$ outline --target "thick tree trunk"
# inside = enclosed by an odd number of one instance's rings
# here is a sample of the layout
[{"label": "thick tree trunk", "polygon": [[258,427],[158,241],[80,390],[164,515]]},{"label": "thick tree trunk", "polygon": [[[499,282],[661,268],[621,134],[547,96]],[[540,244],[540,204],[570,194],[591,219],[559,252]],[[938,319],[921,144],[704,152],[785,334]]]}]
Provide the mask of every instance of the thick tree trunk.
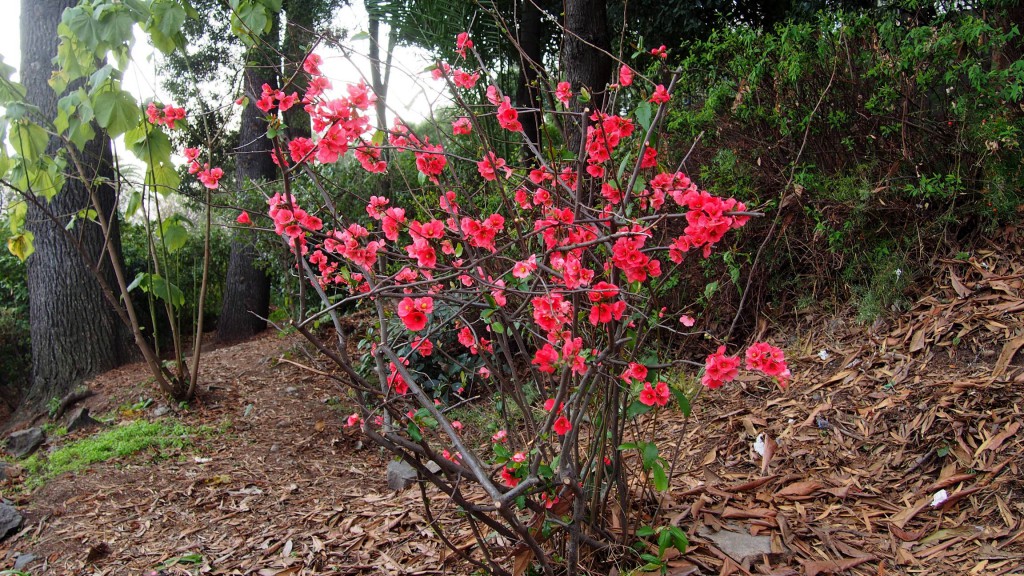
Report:
[{"label": "thick tree trunk", "polygon": [[[602,0],[566,0],[564,16],[565,27],[562,58],[562,68],[565,72],[567,81],[571,83],[573,91],[578,93],[581,87],[586,87],[594,99],[588,104],[581,104],[574,100],[574,110],[578,112],[589,110],[602,109],[606,93],[605,86],[610,80],[612,69],[612,60],[608,54],[610,47],[606,3]],[[582,116],[574,115],[572,121],[567,123],[568,128],[566,135],[568,148],[578,154],[582,146],[581,140],[586,122]],[[578,194],[582,202],[591,205],[594,194],[593,187],[583,183],[584,175],[580,174],[581,184],[578,189]]]},{"label": "thick tree trunk", "polygon": [[[269,313],[270,285],[268,276],[255,265],[259,255],[254,245],[256,238],[255,233],[248,230],[237,230],[233,236],[221,312],[217,326],[217,339],[222,342],[238,341],[252,336],[266,329],[265,319]],[[245,92],[251,100],[242,113],[236,162],[236,179],[240,187],[246,188],[252,180],[273,180],[278,172],[271,158],[272,143],[266,136],[266,126],[262,112],[254,105],[263,84],[277,85],[276,71],[272,64],[264,62],[257,56],[251,54],[247,61],[256,63],[247,66],[244,73]]]},{"label": "thick tree trunk", "polygon": [[[308,79],[302,68],[304,58],[315,37],[314,31],[316,26],[320,0],[287,0],[283,5],[287,22],[283,42],[283,79],[292,81],[286,91],[297,91],[301,99],[308,86]],[[303,106],[298,105],[290,108],[284,115],[288,139],[311,136],[310,118]]]},{"label": "thick tree trunk", "polygon": [[[520,17],[518,25],[518,42],[522,53],[520,57],[520,73],[516,96],[516,106],[529,109],[520,113],[525,138],[540,150],[540,132],[541,118],[538,110],[540,106],[539,91],[536,83],[543,60],[541,14],[533,0],[525,0],[520,5]],[[531,151],[527,148],[523,152],[525,158],[529,159],[533,157]]]},{"label": "thick tree trunk", "polygon": [[[93,262],[86,263],[79,252],[63,233],[62,226],[81,210],[92,207],[88,185],[98,177],[113,179],[109,138],[98,129],[99,135],[85,146],[80,155],[87,174],[85,183],[70,167],[66,183],[55,199],[43,208],[29,204],[27,227],[34,235],[35,253],[27,260],[33,366],[31,387],[24,401],[26,407],[36,407],[64,394],[87,377],[120,365],[133,357],[129,333],[92,274],[90,266],[102,260],[101,270],[112,287],[117,285],[104,249],[104,238],[99,224],[77,219],[71,232],[79,238],[84,251]],[[76,0],[27,0],[22,2],[21,27],[21,80],[26,89],[26,99],[38,106],[46,119],[55,118],[58,97],[47,84],[58,45],[56,27],[65,8],[76,5]],[[99,189],[102,208],[115,228],[111,240],[119,247],[115,190],[103,184]],[[47,153],[55,153],[63,144],[52,138]],[[57,215],[62,225],[50,221],[46,212]]]}]

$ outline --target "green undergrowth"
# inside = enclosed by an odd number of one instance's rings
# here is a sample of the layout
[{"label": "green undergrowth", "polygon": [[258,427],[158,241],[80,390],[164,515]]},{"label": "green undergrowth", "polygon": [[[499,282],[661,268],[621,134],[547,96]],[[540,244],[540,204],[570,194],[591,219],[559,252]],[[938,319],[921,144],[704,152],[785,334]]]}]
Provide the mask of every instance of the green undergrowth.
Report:
[{"label": "green undergrowth", "polygon": [[33,490],[53,478],[67,472],[78,472],[93,464],[127,457],[143,451],[151,451],[154,459],[167,458],[169,452],[191,446],[195,437],[203,433],[205,429],[189,427],[172,420],[149,421],[140,419],[124,423],[89,437],[71,442],[48,455],[36,454],[21,462],[25,476],[22,487],[26,490]]}]

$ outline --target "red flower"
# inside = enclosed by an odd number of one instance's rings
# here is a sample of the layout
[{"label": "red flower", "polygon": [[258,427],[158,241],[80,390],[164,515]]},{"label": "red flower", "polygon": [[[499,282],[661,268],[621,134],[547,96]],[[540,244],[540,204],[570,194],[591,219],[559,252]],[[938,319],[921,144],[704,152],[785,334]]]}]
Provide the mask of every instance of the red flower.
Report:
[{"label": "red flower", "polygon": [[243,225],[251,225],[252,222],[247,212],[243,210],[236,219],[236,223]]},{"label": "red flower", "polygon": [[469,135],[472,131],[472,125],[470,119],[466,117],[462,117],[452,123],[453,134],[460,135]]},{"label": "red flower", "polygon": [[558,361],[558,352],[552,347],[550,343],[545,343],[543,347],[537,350],[531,364],[537,365],[539,371],[551,374],[555,371],[553,364]]},{"label": "red flower", "polygon": [[572,429],[572,425],[568,418],[564,416],[560,416],[553,424],[553,429],[559,436],[564,435]]}]

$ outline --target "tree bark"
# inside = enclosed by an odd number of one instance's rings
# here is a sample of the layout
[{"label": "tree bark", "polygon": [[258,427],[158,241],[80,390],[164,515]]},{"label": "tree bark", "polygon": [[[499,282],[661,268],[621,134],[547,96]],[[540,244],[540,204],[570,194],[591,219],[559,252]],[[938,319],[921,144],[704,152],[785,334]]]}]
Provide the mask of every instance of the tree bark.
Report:
[{"label": "tree bark", "polygon": [[[589,111],[602,108],[606,94],[605,86],[609,82],[612,71],[612,58],[608,55],[610,44],[606,2],[602,0],[566,0],[564,15],[565,29],[562,56],[562,68],[565,72],[567,81],[571,83],[573,91],[579,93],[580,88],[585,86],[592,96],[591,103],[583,104],[574,99],[574,111],[583,113],[571,116],[572,120],[566,123],[567,146],[575,153],[579,154],[582,147],[582,137]],[[585,183],[582,172],[577,194],[584,204],[591,205],[595,189]]]},{"label": "tree bark", "polygon": [[[540,133],[541,118],[538,110],[540,106],[539,91],[536,85],[538,70],[543,63],[541,13],[533,0],[524,0],[520,5],[520,18],[518,24],[518,42],[523,54],[520,54],[520,73],[516,96],[517,107],[523,107],[529,109],[520,113],[525,138],[537,148],[541,150]],[[532,155],[528,147],[524,146],[524,157],[530,159]]]},{"label": "tree bark", "polygon": [[[41,208],[29,203],[26,228],[34,234],[35,253],[27,260],[27,280],[30,297],[30,327],[32,346],[32,381],[23,403],[26,408],[38,407],[55,397],[59,398],[88,377],[118,366],[133,358],[129,332],[105,297],[91,270],[95,262],[101,262],[100,270],[111,286],[117,286],[112,267],[104,249],[104,237],[99,224],[78,218],[72,230],[93,262],[86,263],[58,225],[50,220],[46,212],[53,214],[64,224],[81,210],[91,208],[89,186],[99,177],[113,182],[110,141],[104,132],[97,128],[97,136],[78,153],[88,174],[85,181],[69,167],[65,185],[52,201]],[[76,0],[27,0],[22,2],[21,25],[21,80],[26,89],[26,100],[38,106],[44,119],[51,120],[56,117],[58,95],[46,84],[54,68],[52,63],[58,44],[56,29],[64,9],[76,5]],[[110,239],[120,251],[120,239],[117,230],[116,193],[111,185],[98,185],[101,205],[113,227]],[[46,153],[54,154],[67,144],[52,137]]]},{"label": "tree bark", "polygon": [[[217,326],[217,341],[230,342],[251,337],[267,328],[265,319],[269,312],[270,290],[269,276],[255,265],[259,255],[255,247],[256,236],[253,231],[239,229],[233,235],[221,311]],[[243,111],[239,131],[239,146],[236,157],[236,178],[238,185],[243,189],[253,180],[273,180],[278,172],[271,158],[272,143],[266,136],[266,126],[262,112],[254,105],[264,83],[274,86],[277,82],[276,67],[265,58],[261,59],[257,54],[250,54],[244,74],[245,92],[250,101]]]}]

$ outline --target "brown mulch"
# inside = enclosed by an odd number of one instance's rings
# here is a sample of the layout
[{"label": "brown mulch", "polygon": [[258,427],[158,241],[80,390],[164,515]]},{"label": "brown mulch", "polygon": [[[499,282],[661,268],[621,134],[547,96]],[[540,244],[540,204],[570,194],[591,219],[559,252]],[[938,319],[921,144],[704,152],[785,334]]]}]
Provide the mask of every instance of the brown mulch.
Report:
[{"label": "brown mulch", "polygon": [[[897,574],[1024,574],[1024,482],[1022,478],[1024,371],[1019,351],[1024,345],[1024,260],[1015,241],[972,256],[970,260],[939,261],[935,287],[906,313],[869,329],[837,320],[805,322],[787,330],[794,378],[786,391],[752,378],[701,396],[689,423],[673,422],[662,428],[663,445],[672,446],[683,435],[673,486],[663,505],[669,519],[690,535],[691,551],[670,563],[671,574],[876,575]],[[329,378],[300,368],[289,361],[313,364],[293,339],[270,335],[207,354],[201,398],[189,408],[172,407],[171,417],[210,429],[180,454],[144,454],[91,467],[87,473],[57,478],[33,493],[12,496],[28,518],[21,532],[0,544],[0,570],[13,564],[13,551],[37,555],[32,574],[139,574],[162,565],[167,574],[433,574],[469,572],[447,553],[424,519],[417,488],[391,493],[383,480],[388,457],[340,426],[347,412],[328,401],[342,394]],[[86,402],[98,414],[156,395],[141,365],[110,372],[90,384],[100,393]],[[744,558],[715,544],[710,535],[719,532],[769,536],[772,552]],[[442,498],[433,499],[443,520],[455,517]],[[139,413],[121,417],[152,417],[156,402]],[[931,506],[939,489],[948,495],[942,506]],[[758,436],[767,444],[762,457],[753,447]]]}]

